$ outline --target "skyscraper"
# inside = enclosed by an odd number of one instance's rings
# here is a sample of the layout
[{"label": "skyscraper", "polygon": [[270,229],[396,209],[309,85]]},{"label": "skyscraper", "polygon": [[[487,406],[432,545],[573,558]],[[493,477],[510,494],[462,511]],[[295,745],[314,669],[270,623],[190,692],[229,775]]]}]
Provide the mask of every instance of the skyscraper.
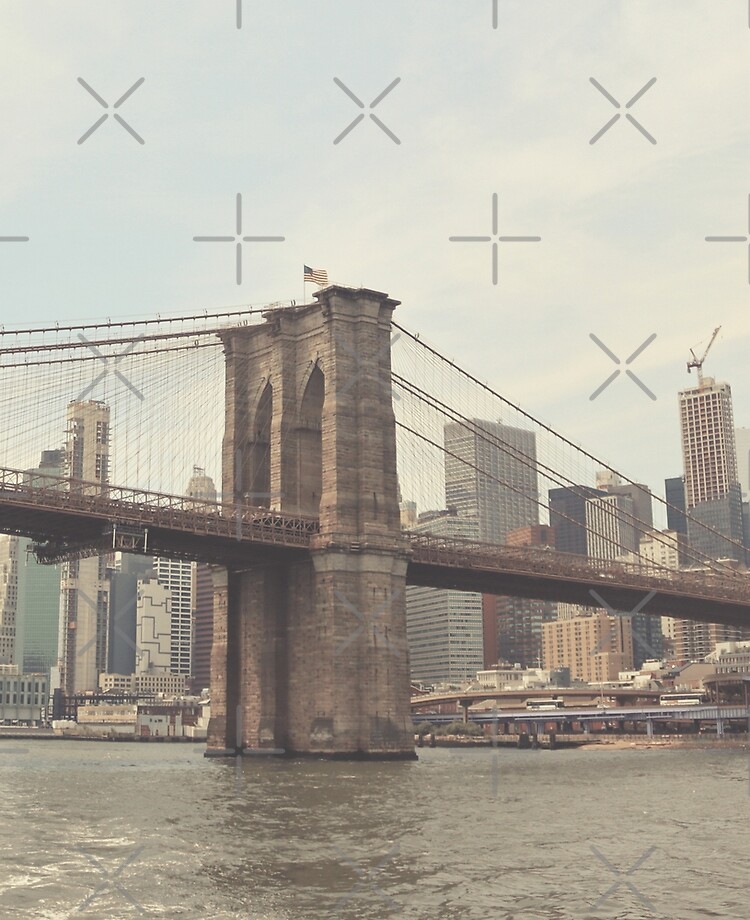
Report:
[{"label": "skyscraper", "polygon": [[172,666],[173,659],[172,614],[172,598],[170,589],[157,581],[152,571],[138,579],[136,626],[136,640],[135,673],[142,674],[157,671],[165,673],[188,673],[187,671],[177,672]]},{"label": "skyscraper", "polygon": [[[98,675],[107,669],[109,597],[109,585],[106,569],[106,557],[96,556],[64,563],[62,567],[60,601],[60,662],[62,687],[67,695],[98,688]],[[65,452],[65,475],[73,480],[69,485],[70,490],[94,495],[102,493],[109,480],[110,408],[101,401],[76,401],[68,404]]]},{"label": "skyscraper", "polygon": [[691,509],[702,502],[719,498],[727,494],[731,485],[738,482],[736,453],[734,435],[731,389],[727,383],[716,383],[713,378],[705,378],[700,385],[680,391],[679,398],[686,498],[687,509]]},{"label": "skyscraper", "polygon": [[750,428],[744,427],[735,428],[735,439],[738,463],[738,478],[741,485],[744,500],[747,501],[750,496]]},{"label": "skyscraper", "polygon": [[555,546],[558,551],[588,556],[589,550],[586,526],[586,504],[588,499],[608,494],[601,489],[580,485],[550,489],[548,494],[550,523],[555,533]]},{"label": "skyscraper", "polygon": [[[485,598],[484,613],[492,618],[492,602],[495,602],[494,617],[497,653],[493,661],[487,665],[487,655],[484,663],[488,667],[498,661],[506,661],[513,664],[519,663],[524,667],[541,667],[542,645],[542,624],[554,620],[557,613],[557,603],[536,599],[498,596]],[[508,532],[507,545],[522,547],[554,547],[554,531],[549,525],[530,525]]]},{"label": "skyscraper", "polygon": [[[734,432],[731,389],[727,383],[718,383],[711,377],[701,378],[697,386],[680,391],[679,402],[689,540],[693,548],[713,558],[723,557],[740,559],[743,554],[732,542],[742,544],[743,538],[741,487],[739,483]],[[707,525],[719,533],[713,534],[700,524]]]},{"label": "skyscraper", "polygon": [[684,476],[665,479],[665,497],[668,505],[667,512],[667,522],[669,530],[682,534],[687,534],[687,522],[685,514],[686,507],[685,500],[685,489]]},{"label": "skyscraper", "polygon": [[[203,563],[196,563],[192,569],[192,630],[191,635],[192,647],[190,672],[192,676],[191,684],[193,692],[198,693],[210,686],[211,656],[213,637],[213,615],[214,611],[212,567]],[[193,476],[189,482],[187,492],[188,496],[215,502],[217,493],[213,479],[206,475],[205,469],[195,466],[193,472]]]},{"label": "skyscraper", "polygon": [[195,562],[157,557],[153,560],[158,584],[170,592],[170,671],[174,674],[189,675],[191,667],[192,643],[192,626],[194,606],[194,574]]},{"label": "skyscraper", "polygon": [[587,499],[585,511],[589,556],[602,559],[613,559],[631,552],[637,552],[640,539],[653,529],[652,496],[646,485],[634,483],[624,483],[609,470],[597,474],[597,485],[600,489],[601,495]]},{"label": "skyscraper", "polygon": [[[486,420],[472,419],[470,431],[464,424],[450,423],[444,426],[445,451],[446,507],[455,509],[459,516],[475,524],[479,540],[500,544],[507,542],[510,534],[532,527],[520,540],[524,546],[538,538],[539,507],[536,434],[532,431]],[[545,606],[528,600],[502,596],[484,598],[482,603],[484,647],[482,661],[487,667],[508,656],[525,664],[533,664],[539,655],[538,622],[548,613]]]},{"label": "skyscraper", "polygon": [[[17,664],[21,672],[47,673],[57,664],[58,646],[60,579],[60,566],[40,565],[30,551],[32,541],[23,537],[3,535],[0,539],[0,662]],[[60,450],[43,451],[39,467],[25,471],[24,481],[28,485],[54,487],[58,477],[63,475],[64,452]],[[8,650],[12,638],[13,651]]]},{"label": "skyscraper", "polygon": [[589,556],[598,559],[614,559],[637,550],[637,532],[633,524],[634,514],[634,504],[631,497],[624,495],[606,495],[589,499],[586,504],[586,525],[588,533]]},{"label": "skyscraper", "polygon": [[[726,383],[717,383],[714,378],[699,375],[698,385],[679,392],[679,403],[683,457],[688,540],[690,548],[708,557],[741,559],[744,553],[735,543],[743,544],[742,498],[739,480],[734,431],[731,387]],[[711,651],[715,642],[739,638],[743,636],[737,629],[675,618],[668,625],[676,657],[686,659],[702,658]]]},{"label": "skyscraper", "polygon": [[214,481],[211,477],[207,475],[205,469],[198,466],[193,466],[193,476],[189,480],[186,493],[188,497],[209,502],[215,502],[217,497],[217,493]]},{"label": "skyscraper", "polygon": [[[653,543],[653,517],[651,493],[645,485],[636,483],[623,483],[620,478],[609,469],[597,474],[597,484],[606,494],[589,500],[586,509],[586,521],[590,531],[588,535],[589,556],[601,559],[627,558],[640,552],[640,546],[651,537]],[[645,659],[662,657],[663,647],[661,619],[644,613],[627,614],[632,640],[632,654],[634,665],[638,668]]]},{"label": "skyscraper", "polygon": [[0,665],[18,665],[16,643],[16,632],[18,597],[18,561],[19,541],[17,537],[4,535],[0,539]]},{"label": "skyscraper", "polygon": [[123,675],[133,674],[136,670],[137,644],[137,617],[139,580],[145,577],[154,567],[153,557],[120,553],[116,553],[113,565],[109,570],[110,588],[110,608],[108,654],[108,672]]},{"label": "skyscraper", "polygon": [[504,543],[509,531],[526,525],[539,523],[538,476],[536,453],[536,434],[532,431],[486,420],[472,419],[473,430],[467,430],[463,424],[447,423],[444,429],[444,440],[447,453],[445,459],[446,507],[455,508],[459,516],[475,520],[478,525],[478,540],[494,543]]},{"label": "skyscraper", "polygon": [[210,687],[211,657],[213,638],[214,590],[213,581],[213,571],[211,566],[203,563],[197,563],[194,571],[195,585],[194,592],[193,641],[191,670],[192,678],[192,691],[199,694],[203,689]]},{"label": "skyscraper", "polygon": [[[482,635],[482,595],[477,593],[412,586],[406,588],[407,636],[412,680],[433,684],[463,682],[473,678],[483,664]],[[412,530],[450,537],[477,539],[477,522],[446,512],[431,512],[420,516],[420,521]]]},{"label": "skyscraper", "polygon": [[635,532],[636,545],[642,536],[653,530],[653,512],[651,492],[645,484],[623,482],[619,481],[606,486],[607,494],[629,498],[632,502],[633,506],[631,523]]}]

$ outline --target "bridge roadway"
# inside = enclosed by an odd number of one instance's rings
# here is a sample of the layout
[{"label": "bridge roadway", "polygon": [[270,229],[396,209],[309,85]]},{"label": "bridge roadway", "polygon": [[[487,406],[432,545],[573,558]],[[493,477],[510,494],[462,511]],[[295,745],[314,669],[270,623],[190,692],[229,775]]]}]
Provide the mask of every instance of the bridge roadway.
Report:
[{"label": "bridge roadway", "polygon": [[631,687],[599,689],[595,687],[583,688],[574,688],[499,690],[490,689],[428,694],[411,697],[412,712],[430,712],[429,708],[455,704],[461,709],[468,710],[469,706],[488,701],[505,701],[512,705],[519,705],[527,699],[547,699],[554,696],[562,698],[566,706],[570,703],[582,705],[594,705],[602,695],[615,701],[617,707],[636,702],[651,703],[657,702],[663,690],[635,689]]},{"label": "bridge roadway", "polygon": [[[678,706],[637,707],[614,707],[577,709],[573,708],[550,711],[516,710],[500,710],[477,712],[469,712],[468,721],[480,724],[507,723],[526,723],[603,722],[650,721],[664,722],[687,721],[712,721],[735,719],[750,720],[750,707],[731,705]],[[413,719],[415,725],[425,721],[436,724],[456,721],[455,715],[447,714],[421,715],[414,712]]]},{"label": "bridge roadway", "polygon": [[25,471],[0,468],[0,531],[29,537],[40,545],[40,559],[48,562],[111,551],[161,554],[176,558],[192,559],[234,567],[248,564],[248,545],[253,547],[251,562],[263,562],[309,552],[310,536],[318,531],[318,519],[287,515],[262,508],[192,499],[187,497],[107,485],[105,493],[101,485],[47,476],[32,477]]},{"label": "bridge roadway", "polygon": [[[318,539],[318,520],[270,510],[107,485],[105,493],[99,484],[32,475],[24,471],[0,468],[0,532],[27,536],[43,546],[39,557],[48,562],[114,550],[138,553],[148,552],[212,563],[236,568],[310,552]],[[592,605],[596,591],[613,610],[631,611],[650,594],[650,599],[639,609],[648,614],[665,614],[699,621],[739,625],[750,624],[750,578],[745,572],[661,571],[657,574],[636,564],[616,563],[542,549],[499,546],[422,534],[405,534],[404,550],[409,556],[407,584]],[[342,548],[354,551],[366,549],[362,543]]]}]

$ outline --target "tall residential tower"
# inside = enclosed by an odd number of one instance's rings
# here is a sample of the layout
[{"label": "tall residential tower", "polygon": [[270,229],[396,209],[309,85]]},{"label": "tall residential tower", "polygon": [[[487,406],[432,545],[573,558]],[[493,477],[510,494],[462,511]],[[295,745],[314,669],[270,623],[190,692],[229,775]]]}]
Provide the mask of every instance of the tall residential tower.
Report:
[{"label": "tall residential tower", "polygon": [[[98,675],[107,670],[108,645],[109,587],[106,570],[106,556],[95,556],[64,563],[62,567],[60,601],[60,660],[62,689],[69,695],[98,688]],[[92,495],[104,493],[109,479],[110,443],[110,408],[101,401],[76,401],[68,404],[65,452],[65,475],[73,481],[67,486],[70,490]]]},{"label": "tall residential tower", "polygon": [[718,383],[711,377],[701,378],[697,386],[680,391],[679,396],[686,506],[689,540],[692,548],[713,558],[741,558],[743,554],[737,545],[743,543],[742,502],[736,454],[731,389],[728,383]]}]

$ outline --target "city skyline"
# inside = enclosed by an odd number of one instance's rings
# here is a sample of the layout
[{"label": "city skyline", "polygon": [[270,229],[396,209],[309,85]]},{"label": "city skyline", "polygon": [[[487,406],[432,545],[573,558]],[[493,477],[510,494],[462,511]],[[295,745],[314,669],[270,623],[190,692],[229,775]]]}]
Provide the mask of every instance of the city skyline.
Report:
[{"label": "city skyline", "polygon": [[[0,571],[3,577],[0,598],[0,664],[14,664],[23,673],[44,673],[52,691],[56,686],[56,673],[66,694],[96,691],[103,673],[127,674],[154,668],[190,678],[193,653],[193,619],[196,614],[195,591],[196,563],[163,558],[112,554],[87,556],[57,565],[41,565],[32,554],[33,542],[25,537],[0,535]],[[76,485],[56,483],[59,476],[95,484],[83,490],[93,495],[105,489],[109,480],[112,434],[110,407],[101,400],[73,400],[68,403],[61,432],[64,448],[41,451],[41,463],[25,472],[27,481],[36,487],[48,485],[76,492]],[[213,480],[196,466],[184,492],[212,502],[217,497]],[[160,601],[148,600],[154,592],[169,607],[165,628],[163,615],[156,635],[153,623],[142,624],[143,608],[156,610]],[[153,641],[162,645],[166,636],[166,653],[153,658]],[[150,573],[154,580],[153,586],[142,591]],[[203,598],[202,615],[205,621],[209,604]]]},{"label": "city skyline", "polygon": [[[0,789],[5,840],[0,915],[362,918],[366,916],[521,917],[734,917],[743,901],[744,803],[750,791],[750,220],[750,0],[382,0],[378,4],[285,0],[0,2],[0,530]],[[717,412],[685,397],[703,375],[717,382]]]}]

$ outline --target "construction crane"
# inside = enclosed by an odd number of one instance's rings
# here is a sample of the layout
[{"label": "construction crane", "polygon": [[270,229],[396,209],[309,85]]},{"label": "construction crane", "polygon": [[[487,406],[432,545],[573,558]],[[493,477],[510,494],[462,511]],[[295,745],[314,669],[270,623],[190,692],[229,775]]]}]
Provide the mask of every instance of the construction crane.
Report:
[{"label": "construction crane", "polygon": [[692,348],[690,350],[692,356],[692,360],[687,363],[687,370],[689,374],[693,367],[697,368],[698,380],[698,385],[701,386],[703,381],[702,367],[707,355],[715,340],[721,328],[721,326],[715,328],[708,344],[701,358],[698,358]]}]

